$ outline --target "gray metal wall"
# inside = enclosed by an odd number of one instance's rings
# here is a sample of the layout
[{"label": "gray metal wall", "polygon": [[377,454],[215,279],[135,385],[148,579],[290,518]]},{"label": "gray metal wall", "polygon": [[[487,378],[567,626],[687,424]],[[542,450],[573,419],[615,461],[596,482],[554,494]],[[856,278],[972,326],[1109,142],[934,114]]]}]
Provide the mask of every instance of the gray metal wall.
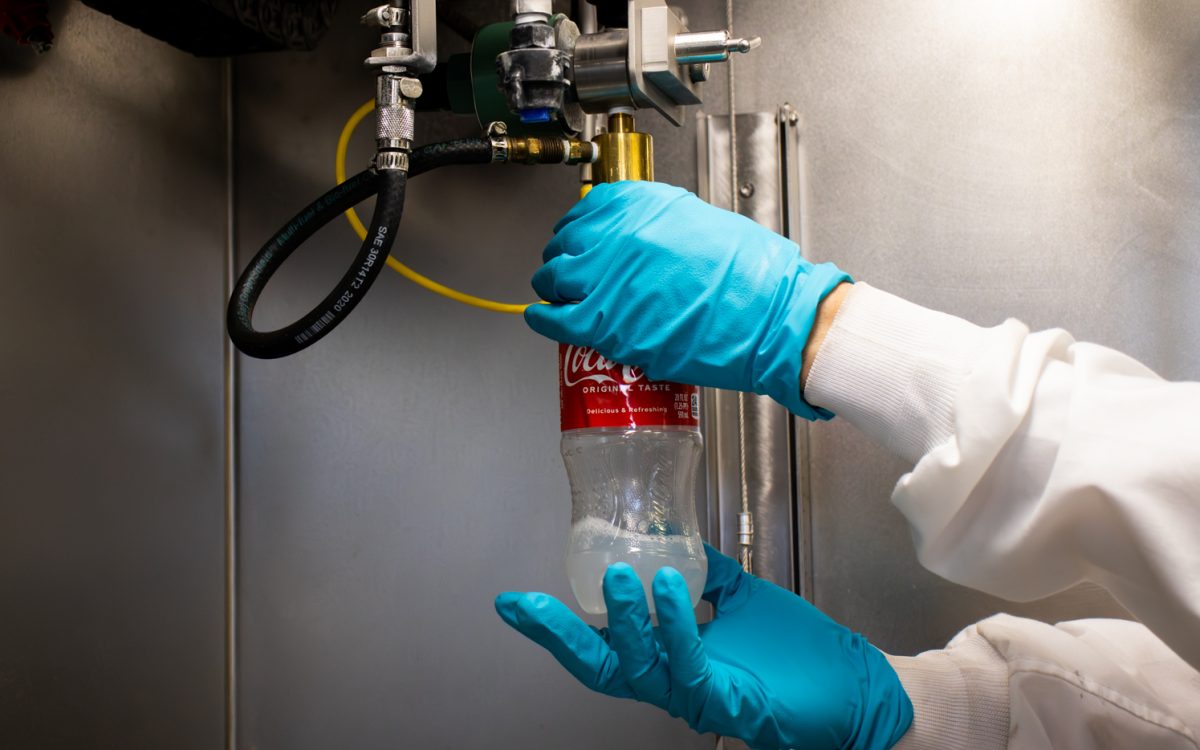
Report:
[{"label": "gray metal wall", "polygon": [[[220,747],[222,720],[222,256],[226,222],[219,64],[184,56],[75,4],[56,5],[59,47],[36,61],[0,43],[0,259],[0,303],[13,325],[0,342],[0,396],[8,421],[0,462],[0,747]],[[570,502],[558,452],[553,348],[514,319],[472,311],[424,292],[387,271],[370,298],[335,335],[288,361],[241,363],[238,734],[241,747],[706,747],[709,743],[652,709],[590,694],[491,612],[496,591],[530,587],[570,599],[561,562]],[[1200,312],[1187,294],[1198,290],[1200,25],[1188,2],[861,2],[757,0],[738,4],[738,31],[764,33],[764,49],[738,62],[739,110],[769,109],[790,100],[806,119],[811,249],[881,287],[987,324],[1013,314],[1039,327],[1057,325],[1139,356],[1171,377],[1200,378]],[[1094,591],[1018,608],[941,582],[918,568],[903,521],[886,500],[903,467],[836,422],[811,431],[815,601],[833,615],[897,653],[939,645],[960,626],[1001,609],[1055,618],[1116,610]],[[373,39],[349,3],[317,54],[250,57],[237,63],[239,262],[289,214],[331,184],[333,146],[344,118],[372,92],[359,61]],[[551,225],[576,194],[573,172],[492,168],[427,175],[413,182],[399,255],[426,273],[484,295],[521,300]],[[261,323],[280,322],[318,299],[354,251],[348,227],[330,226],[283,271],[263,302]],[[694,132],[655,125],[660,179],[695,187]],[[422,118],[423,140],[473,132],[470,124],[440,116]],[[694,28],[720,26],[721,3],[689,3]],[[480,18],[499,18],[504,2],[456,3]],[[710,112],[725,111],[723,80],[709,84]],[[361,166],[370,146],[361,133],[351,159]]]},{"label": "gray metal wall", "polygon": [[[786,100],[804,116],[811,200],[806,213],[812,256],[837,261],[859,278],[918,302],[990,325],[1014,315],[1037,328],[1063,326],[1079,337],[1130,352],[1171,378],[1200,379],[1200,306],[1200,117],[1200,18],[1187,0],[1150,3],[1082,0],[947,0],[846,2],[842,0],[756,0],[737,4],[737,31],[765,35],[762,52],[738,62],[738,110],[772,109]],[[963,625],[1001,609],[1051,619],[1120,612],[1098,591],[1078,590],[1050,601],[1017,607],[938,580],[917,565],[905,523],[887,500],[904,467],[846,425],[834,422],[811,430],[815,602],[836,618],[863,631],[882,647],[902,653],[938,646]]]},{"label": "gray metal wall", "polygon": [[216,748],[222,738],[222,299],[225,205],[220,63],[191,58],[75,3],[54,3],[56,47],[41,58],[0,37],[0,314],[7,323],[0,339],[0,401],[5,425],[0,437],[0,748]]}]

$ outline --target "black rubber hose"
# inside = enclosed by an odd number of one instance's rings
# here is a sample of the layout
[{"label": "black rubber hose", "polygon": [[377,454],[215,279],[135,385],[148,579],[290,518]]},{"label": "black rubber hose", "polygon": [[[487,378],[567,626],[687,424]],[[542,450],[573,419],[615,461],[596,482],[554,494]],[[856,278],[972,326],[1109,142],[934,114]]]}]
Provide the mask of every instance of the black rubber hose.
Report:
[{"label": "black rubber hose", "polygon": [[[250,356],[266,359],[288,356],[315,343],[340,323],[361,300],[384,266],[400,224],[407,180],[403,173],[395,171],[374,172],[367,170],[348,179],[305,208],[260,249],[236,282],[227,312],[227,325],[230,338],[240,351]],[[295,250],[324,225],[373,194],[379,194],[367,236],[353,263],[332,291],[313,309],[294,323],[274,331],[264,332],[253,329],[252,318],[255,305],[272,276]],[[490,163],[492,146],[484,139],[465,139],[420,147],[411,154],[409,176],[415,176],[441,166]]]},{"label": "black rubber hose", "polygon": [[[397,171],[383,171],[377,175],[370,172],[357,175],[316,201],[295,217],[256,255],[235,285],[227,316],[229,335],[239,350],[251,356],[266,359],[288,356],[314,343],[325,335],[352,311],[382,269],[400,223],[405,193],[406,175]],[[298,247],[331,219],[374,192],[379,195],[367,235],[353,263],[330,293],[315,307],[297,321],[275,331],[265,332],[254,330],[251,321],[254,308],[269,279]]]},{"label": "black rubber hose", "polygon": [[410,157],[410,176],[416,176],[432,169],[446,166],[480,164],[489,164],[492,160],[492,148],[489,140],[475,138],[455,140],[426,145],[415,150]]}]

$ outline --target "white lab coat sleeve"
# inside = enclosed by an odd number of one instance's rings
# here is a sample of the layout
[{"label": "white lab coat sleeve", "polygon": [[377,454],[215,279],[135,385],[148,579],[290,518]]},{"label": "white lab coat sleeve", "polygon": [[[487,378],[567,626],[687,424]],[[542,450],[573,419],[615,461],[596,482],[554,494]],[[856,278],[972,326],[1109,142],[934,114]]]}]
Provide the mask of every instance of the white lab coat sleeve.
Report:
[{"label": "white lab coat sleeve", "polygon": [[1200,664],[1200,383],[1170,383],[1129,357],[1097,345],[1076,342],[1061,329],[1032,333],[1016,320],[988,329],[908,302],[859,283],[848,293],[815,359],[803,393],[811,403],[830,409],[917,465],[896,486],[892,500],[909,521],[921,564],[947,579],[1012,600],[1033,600],[1089,579],[1101,585],[1194,668]]},{"label": "white lab coat sleeve", "polygon": [[1160,750],[1196,750],[1200,729],[1200,675],[1140,623],[1118,620],[1083,620],[1053,625],[999,614],[964,630],[945,649],[908,657],[888,656],[913,703],[915,720],[895,750],[1083,750],[1141,748]]}]

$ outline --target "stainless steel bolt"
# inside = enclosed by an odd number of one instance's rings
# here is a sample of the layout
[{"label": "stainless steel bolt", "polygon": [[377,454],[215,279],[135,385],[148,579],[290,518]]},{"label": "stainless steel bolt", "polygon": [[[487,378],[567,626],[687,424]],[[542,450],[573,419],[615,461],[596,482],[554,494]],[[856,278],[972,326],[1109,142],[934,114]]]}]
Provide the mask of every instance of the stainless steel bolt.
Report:
[{"label": "stainless steel bolt", "polygon": [[744,182],[739,188],[739,195],[743,198],[751,198],[755,192],[755,185],[751,182]]},{"label": "stainless steel bolt", "polygon": [[405,98],[414,99],[420,97],[423,92],[423,87],[419,79],[406,77],[400,79],[400,92]]}]

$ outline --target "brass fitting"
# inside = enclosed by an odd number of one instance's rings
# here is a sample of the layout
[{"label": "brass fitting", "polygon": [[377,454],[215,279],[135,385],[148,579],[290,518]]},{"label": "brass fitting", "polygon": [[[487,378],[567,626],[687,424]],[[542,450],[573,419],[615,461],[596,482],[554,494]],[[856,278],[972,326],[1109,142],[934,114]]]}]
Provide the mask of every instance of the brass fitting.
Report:
[{"label": "brass fitting", "polygon": [[652,138],[649,134],[634,131],[634,120],[631,114],[622,112],[609,115],[607,132],[597,136],[592,140],[599,150],[599,158],[592,170],[594,182],[599,183],[632,180],[650,181],[654,179]]},{"label": "brass fitting", "polygon": [[508,138],[508,161],[527,165],[542,164],[561,164],[574,165],[595,162],[598,151],[597,147],[589,142],[572,139],[526,137]]},{"label": "brass fitting", "polygon": [[529,165],[544,164],[563,164],[570,165],[589,164],[595,162],[599,153],[598,147],[593,143],[576,139],[529,137],[511,137],[507,135],[507,126],[500,121],[490,124],[487,133],[492,145],[493,162],[503,162]]}]

